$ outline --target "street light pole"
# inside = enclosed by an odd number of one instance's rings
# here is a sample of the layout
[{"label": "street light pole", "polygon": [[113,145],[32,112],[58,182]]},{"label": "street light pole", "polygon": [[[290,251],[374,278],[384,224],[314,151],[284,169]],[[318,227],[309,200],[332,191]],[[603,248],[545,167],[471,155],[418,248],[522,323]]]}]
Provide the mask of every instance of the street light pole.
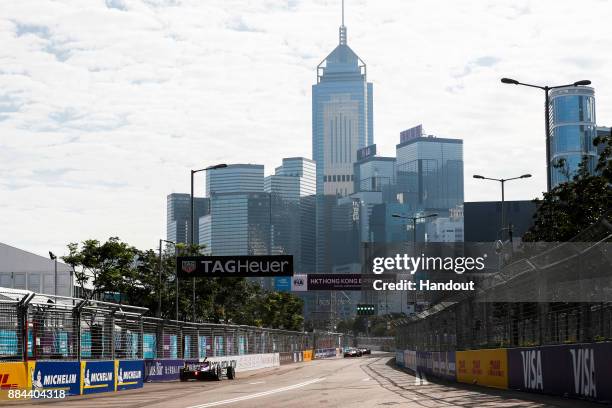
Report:
[{"label": "street light pole", "polygon": [[[194,176],[196,173],[228,167],[226,164],[219,164],[217,165],[211,166],[204,168],[190,171],[191,175],[190,180],[191,184],[190,205],[190,236],[189,243],[191,249],[195,245],[194,232],[195,232],[194,223]],[[195,276],[192,279],[192,321],[196,321],[196,307],[195,303],[196,297],[196,293]],[[177,284],[177,294],[178,292],[178,283]],[[176,281],[178,282],[178,276]]]},{"label": "street light pole", "polygon": [[57,301],[57,277],[58,279],[57,272],[57,257],[53,252],[49,251],[49,253],[50,259],[54,261],[54,296],[56,296],[56,303]]},{"label": "street light pole", "polygon": [[479,175],[473,175],[473,178],[478,179],[495,181],[500,182],[501,186],[501,224],[500,229],[502,232],[505,228],[506,219],[505,218],[505,182],[513,180],[529,178],[532,177],[531,174],[525,174],[520,176],[506,179],[501,178],[501,179],[492,178],[486,177]]},{"label": "street light pole", "polygon": [[520,85],[540,89],[545,92],[545,107],[544,111],[545,115],[545,126],[546,148],[546,156],[547,164],[546,162],[547,176],[547,191],[550,191],[552,182],[552,177],[550,165],[551,157],[551,153],[550,144],[551,140],[550,119],[549,104],[550,100],[549,95],[549,90],[560,88],[574,86],[574,87],[591,85],[591,80],[581,80],[570,84],[554,86],[542,86],[524,83],[522,83],[514,79],[508,78],[502,78],[501,82],[505,84]]}]

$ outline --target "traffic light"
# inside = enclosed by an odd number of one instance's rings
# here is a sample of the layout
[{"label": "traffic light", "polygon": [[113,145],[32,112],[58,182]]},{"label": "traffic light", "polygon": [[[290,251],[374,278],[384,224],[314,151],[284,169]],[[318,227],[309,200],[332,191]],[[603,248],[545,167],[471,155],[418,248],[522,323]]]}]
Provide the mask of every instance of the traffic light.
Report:
[{"label": "traffic light", "polygon": [[371,304],[358,304],[357,307],[357,315],[374,315],[376,314],[376,310],[375,305]]}]

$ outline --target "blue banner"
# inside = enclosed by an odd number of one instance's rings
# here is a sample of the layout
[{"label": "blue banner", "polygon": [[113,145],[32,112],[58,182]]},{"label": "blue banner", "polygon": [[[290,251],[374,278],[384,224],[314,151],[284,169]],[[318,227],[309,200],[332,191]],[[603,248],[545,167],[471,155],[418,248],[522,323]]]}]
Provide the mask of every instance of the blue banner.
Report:
[{"label": "blue banner", "polygon": [[115,368],[115,361],[83,361],[81,364],[81,382],[82,394],[87,394],[112,391],[115,391],[115,378],[114,374]]},{"label": "blue banner", "polygon": [[280,292],[290,292],[291,290],[291,282],[292,278],[290,277],[274,277],[274,279],[275,291]]},{"label": "blue banner", "polygon": [[184,367],[184,361],[176,359],[154,359],[145,361],[145,375],[144,380],[148,382],[169,381],[178,380],[180,373],[180,369]]},{"label": "blue banner", "polygon": [[157,342],[155,333],[144,333],[143,338],[143,353],[145,359],[155,358],[157,353]]},{"label": "blue banner", "polygon": [[116,391],[137,388],[143,388],[144,372],[144,360],[116,360],[117,371],[116,372],[117,384]]},{"label": "blue banner", "polygon": [[39,361],[34,364],[34,369],[32,373],[32,390],[66,390],[68,395],[80,395],[80,366],[79,362],[56,361]]}]

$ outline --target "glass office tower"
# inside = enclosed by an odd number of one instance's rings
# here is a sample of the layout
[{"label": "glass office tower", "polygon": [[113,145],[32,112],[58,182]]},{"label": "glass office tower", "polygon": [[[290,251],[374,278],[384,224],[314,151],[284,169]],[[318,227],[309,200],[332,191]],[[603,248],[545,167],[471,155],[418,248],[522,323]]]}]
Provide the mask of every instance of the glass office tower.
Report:
[{"label": "glass office tower", "polygon": [[231,192],[231,193],[242,192],[263,192],[264,174],[264,166],[253,164],[231,164],[223,168],[214,169],[206,172],[206,196],[210,198],[213,194]]},{"label": "glass office tower", "polygon": [[[190,194],[182,193],[172,193],[167,196],[167,224],[166,239],[176,243],[188,243],[190,235],[189,225],[190,213]],[[195,233],[194,238],[195,242],[199,242],[199,234],[198,222],[199,218],[208,214],[209,208],[209,199],[202,197],[194,197],[194,223]]]},{"label": "glass office tower", "polygon": [[597,160],[597,152],[593,142],[597,132],[595,112],[594,88],[583,86],[553,89],[550,93],[550,100],[549,107],[551,138],[550,143],[550,155],[551,187],[553,188],[561,183],[569,181],[576,173],[584,156],[587,160],[587,170],[592,173]]},{"label": "glass office tower", "polygon": [[317,67],[317,82],[312,88],[312,144],[313,158],[317,164],[317,194],[341,195],[345,196],[353,192],[354,177],[353,172],[353,164],[356,160],[357,149],[373,144],[373,121],[372,98],[373,90],[372,83],[367,82],[366,65],[347,44],[346,28],[343,24],[340,28],[340,43]]},{"label": "glass office tower", "polygon": [[464,196],[463,171],[463,141],[459,139],[441,138],[428,136],[410,138],[396,146],[396,176],[398,192],[404,195],[403,202],[408,204],[416,211],[424,209],[436,209],[447,210],[463,204]]},{"label": "glass office tower", "polygon": [[264,188],[267,193],[271,194],[272,210],[272,231],[271,254],[288,254],[294,256],[294,268],[296,272],[305,273],[313,272],[315,267],[315,219],[316,165],[314,161],[300,157],[283,159],[283,165],[276,168],[275,174],[265,178]]}]

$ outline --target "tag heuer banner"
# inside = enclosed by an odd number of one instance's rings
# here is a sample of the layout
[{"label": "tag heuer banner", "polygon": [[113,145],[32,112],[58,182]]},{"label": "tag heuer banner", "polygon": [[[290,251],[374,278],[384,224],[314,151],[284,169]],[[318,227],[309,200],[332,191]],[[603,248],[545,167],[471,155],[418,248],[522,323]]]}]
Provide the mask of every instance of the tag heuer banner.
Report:
[{"label": "tag heuer banner", "polygon": [[282,276],[293,276],[293,256],[289,255],[267,255],[265,256],[197,256],[177,257],[177,274],[179,278],[196,277],[259,277]]}]

